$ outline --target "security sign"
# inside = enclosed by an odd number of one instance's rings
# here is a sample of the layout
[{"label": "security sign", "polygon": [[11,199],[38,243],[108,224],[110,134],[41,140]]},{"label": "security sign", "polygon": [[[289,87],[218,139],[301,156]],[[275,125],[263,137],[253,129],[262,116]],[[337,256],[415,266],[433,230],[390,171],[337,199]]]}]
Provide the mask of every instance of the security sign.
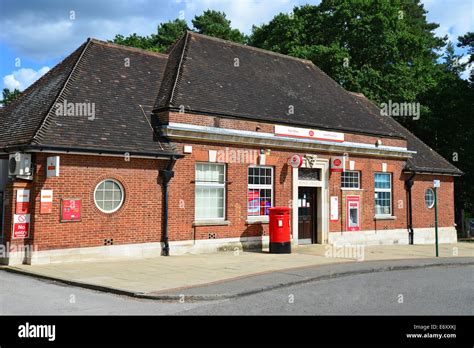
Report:
[{"label": "security sign", "polygon": [[29,238],[30,215],[31,214],[15,214],[14,216],[13,233],[13,239],[22,239]]}]

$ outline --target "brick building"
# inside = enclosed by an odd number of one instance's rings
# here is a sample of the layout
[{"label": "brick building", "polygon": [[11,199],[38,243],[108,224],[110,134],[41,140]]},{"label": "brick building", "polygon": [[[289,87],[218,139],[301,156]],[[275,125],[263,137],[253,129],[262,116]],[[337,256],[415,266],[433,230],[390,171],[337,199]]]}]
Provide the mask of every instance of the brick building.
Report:
[{"label": "brick building", "polygon": [[164,55],[90,39],[30,87],[16,100],[0,110],[0,195],[1,199],[3,260],[8,263],[42,263],[127,257],[144,257],[169,253],[200,252],[239,247],[260,247],[268,242],[268,207],[287,206],[291,208],[292,243],[408,244],[412,236],[415,244],[434,242],[433,180],[438,180],[439,242],[455,242],[453,178],[462,173],[390,117],[381,115],[379,109],[362,95],[347,92],[310,62],[226,41],[188,32]]}]

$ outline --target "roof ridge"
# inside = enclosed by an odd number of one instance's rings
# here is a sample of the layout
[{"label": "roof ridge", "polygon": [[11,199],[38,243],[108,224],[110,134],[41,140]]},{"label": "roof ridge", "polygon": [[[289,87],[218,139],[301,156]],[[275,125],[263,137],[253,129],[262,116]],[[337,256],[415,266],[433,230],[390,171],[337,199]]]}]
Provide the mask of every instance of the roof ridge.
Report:
[{"label": "roof ridge", "polygon": [[[184,40],[183,46],[181,54],[176,71],[176,75],[174,79],[173,86],[170,95],[168,103],[168,106],[172,105],[175,92],[182,70],[182,64],[185,56],[185,52],[187,51],[188,40],[189,36],[189,31],[187,31],[187,32],[181,40],[185,39]],[[177,46],[173,49],[174,50]]]},{"label": "roof ridge", "polygon": [[[32,83],[24,90],[14,99],[9,103],[6,105],[4,104],[2,108],[3,110],[7,110],[8,108],[12,108],[17,104],[27,95],[33,90],[36,84],[39,84],[44,80],[51,74],[52,74],[54,69],[60,66],[64,63],[69,56],[64,57],[61,61],[51,68],[43,75],[35,81]],[[75,52],[74,50],[73,53]]]},{"label": "roof ridge", "polygon": [[307,59],[301,58],[280,53],[264,49],[257,47],[231,41],[198,33],[195,32],[190,30],[187,30],[188,33],[192,35],[215,41],[226,43],[244,48],[245,48],[263,53],[280,57],[299,61],[303,63],[312,63],[312,61]]},{"label": "roof ridge", "polygon": [[51,105],[48,110],[43,120],[31,139],[31,143],[38,141],[42,131],[54,107],[62,95],[73,75],[79,63],[90,45],[91,41],[89,38],[85,43],[84,48],[75,62],[62,87]]},{"label": "roof ridge", "polygon": [[126,50],[149,55],[159,56],[168,57],[168,54],[163,53],[159,52],[151,51],[145,49],[127,46],[107,41],[101,40],[94,38],[88,38],[88,41],[104,46],[107,46],[119,49]]}]

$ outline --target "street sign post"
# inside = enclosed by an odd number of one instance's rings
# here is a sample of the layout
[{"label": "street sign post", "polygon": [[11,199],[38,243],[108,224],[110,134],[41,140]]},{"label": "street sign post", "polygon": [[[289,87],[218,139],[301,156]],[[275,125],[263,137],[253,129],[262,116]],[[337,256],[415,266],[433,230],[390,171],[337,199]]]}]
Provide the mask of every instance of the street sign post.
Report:
[{"label": "street sign post", "polygon": [[437,198],[437,190],[440,186],[440,180],[434,180],[433,184],[434,188],[434,197],[435,217],[435,235],[436,253],[436,257],[440,256],[439,255],[438,242],[438,217]]}]

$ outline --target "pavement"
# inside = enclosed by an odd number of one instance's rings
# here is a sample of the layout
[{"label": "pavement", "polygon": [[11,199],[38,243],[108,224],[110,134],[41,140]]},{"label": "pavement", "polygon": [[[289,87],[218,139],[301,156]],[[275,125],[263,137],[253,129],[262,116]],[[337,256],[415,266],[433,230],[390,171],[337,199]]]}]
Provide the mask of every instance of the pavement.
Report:
[{"label": "pavement", "polygon": [[252,252],[233,251],[206,254],[159,257],[136,260],[88,262],[39,265],[2,266],[3,270],[56,281],[76,286],[136,297],[163,300],[181,299],[185,297],[189,300],[210,300],[236,297],[321,279],[326,279],[356,274],[461,264],[467,265],[474,264],[474,243],[457,243],[439,245],[440,258],[434,258],[435,249],[434,245],[387,245],[346,248],[322,245],[308,245],[294,248],[292,254],[269,254],[268,250]]}]

